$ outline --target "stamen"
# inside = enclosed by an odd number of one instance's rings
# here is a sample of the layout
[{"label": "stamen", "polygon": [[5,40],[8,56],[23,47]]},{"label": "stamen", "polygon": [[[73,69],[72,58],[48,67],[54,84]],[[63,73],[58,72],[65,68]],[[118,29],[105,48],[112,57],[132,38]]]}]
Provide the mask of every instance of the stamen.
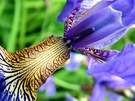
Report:
[{"label": "stamen", "polygon": [[63,40],[65,44],[65,45],[69,47],[68,49],[72,48],[71,47],[71,42],[73,42],[69,39],[65,38],[63,38]]},{"label": "stamen", "polygon": [[72,41],[76,41],[81,38],[85,37],[91,34],[96,30],[94,29],[96,28],[92,27],[87,29],[86,30],[81,32],[80,34],[79,32],[79,35],[71,39]]}]

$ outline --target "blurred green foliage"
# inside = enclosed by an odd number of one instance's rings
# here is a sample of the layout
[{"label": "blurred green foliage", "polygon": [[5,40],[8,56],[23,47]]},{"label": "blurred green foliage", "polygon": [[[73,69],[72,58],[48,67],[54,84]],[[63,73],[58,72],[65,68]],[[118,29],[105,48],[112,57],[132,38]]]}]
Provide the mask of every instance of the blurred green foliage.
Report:
[{"label": "blurred green foliage", "polygon": [[[24,48],[24,47],[28,47],[40,42],[40,41],[53,34],[53,35],[58,36],[63,36],[63,25],[65,24],[56,21],[58,15],[62,9],[66,0],[15,0],[0,0],[0,45],[6,49],[11,52],[15,52],[15,50],[20,50]],[[84,98],[88,98],[90,94],[90,92],[86,91],[84,91],[80,88],[83,86],[89,86],[90,89],[92,89],[94,83],[92,78],[85,74],[87,69],[86,65],[82,64],[75,72],[71,72],[64,70],[66,69],[61,69],[55,72],[55,76],[54,80],[57,88],[57,92],[54,96],[50,97],[46,97],[44,92],[37,91],[38,99],[38,101],[57,101],[59,100],[64,101],[66,92],[68,92],[79,99],[83,101],[85,101]],[[135,29],[131,29],[125,36],[116,43],[114,45],[107,47],[110,49],[116,49],[121,50],[124,45],[128,43],[132,43],[135,42]],[[127,99],[126,99],[123,101],[131,101]]]},{"label": "blurred green foliage", "polygon": [[19,50],[37,43],[44,39],[48,36],[53,34],[58,36],[62,36],[63,32],[63,24],[56,21],[56,19],[59,13],[62,8],[62,5],[66,2],[62,0],[45,0],[47,1],[41,0],[1,0],[0,3],[0,39],[1,43],[0,45],[4,47],[9,51],[14,52],[14,51],[19,49]]}]

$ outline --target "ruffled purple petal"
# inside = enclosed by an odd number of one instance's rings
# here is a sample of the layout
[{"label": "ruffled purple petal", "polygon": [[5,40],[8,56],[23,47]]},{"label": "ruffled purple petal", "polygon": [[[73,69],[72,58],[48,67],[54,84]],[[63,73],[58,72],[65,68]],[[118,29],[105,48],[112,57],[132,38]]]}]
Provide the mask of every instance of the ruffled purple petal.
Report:
[{"label": "ruffled purple petal", "polygon": [[110,73],[114,75],[116,75],[120,77],[125,80],[129,81],[131,83],[135,84],[135,81],[133,80],[135,77],[135,55],[126,55],[128,56],[124,56],[113,59],[104,64],[102,64],[94,65],[92,68],[88,69],[87,73],[89,74],[102,73]]},{"label": "ruffled purple petal", "polygon": [[117,56],[118,57],[129,55],[135,55],[135,44],[127,44],[121,51]]},{"label": "ruffled purple petal", "polygon": [[[87,3],[82,5],[86,5],[90,6],[90,8],[85,15],[80,18],[78,22],[76,22],[74,26],[76,26],[83,21],[89,17],[93,15],[104,8],[108,6],[117,0],[109,0],[111,1],[107,0],[109,1],[105,0],[95,0],[97,1],[93,0],[87,0],[92,4],[90,4],[86,2]],[[86,8],[85,8],[81,8],[81,11],[84,11],[84,9],[86,10]],[[86,0],[84,0],[84,1],[85,1]],[[82,1],[82,3],[83,3],[83,2]],[[87,6],[87,8],[88,8],[88,7]],[[79,12],[79,14],[80,14],[80,13]]]},{"label": "ruffled purple petal", "polygon": [[57,19],[59,21],[65,21],[67,17],[71,12],[73,9],[80,5],[80,3],[84,0],[67,0],[65,5],[61,13],[60,14]]},{"label": "ruffled purple petal", "polygon": [[117,10],[122,12],[122,19],[123,25],[128,25],[133,23],[134,20],[135,22],[135,17],[134,19],[135,13],[135,0],[124,0],[124,3],[123,0],[117,0],[116,2],[111,5],[111,7]]},{"label": "ruffled purple petal", "polygon": [[126,45],[120,53],[115,58],[111,59],[105,63],[103,63],[91,66],[87,71],[87,74],[91,75],[95,74],[106,73],[112,74],[120,77],[125,80],[129,81],[131,83],[135,84],[135,81],[133,80],[135,77],[135,45],[131,44],[127,45]]},{"label": "ruffled purple petal", "polygon": [[131,13],[127,15],[129,16],[124,17],[123,20],[123,24],[125,25],[129,25],[134,24],[135,20],[134,15],[135,17],[135,8],[131,11]]},{"label": "ruffled purple petal", "polygon": [[111,5],[112,7],[113,8],[117,10],[122,12],[122,18],[123,18],[129,15],[134,7],[135,5],[135,0],[118,0]]},{"label": "ruffled purple petal", "polygon": [[[57,20],[60,21],[65,21],[66,19],[73,10],[73,9],[78,8],[79,8],[79,10],[76,16],[77,17],[85,10],[90,8],[100,1],[102,0],[95,0],[97,1],[93,0],[67,0],[67,1],[62,11],[58,17]],[[75,17],[74,22],[76,19]]]}]

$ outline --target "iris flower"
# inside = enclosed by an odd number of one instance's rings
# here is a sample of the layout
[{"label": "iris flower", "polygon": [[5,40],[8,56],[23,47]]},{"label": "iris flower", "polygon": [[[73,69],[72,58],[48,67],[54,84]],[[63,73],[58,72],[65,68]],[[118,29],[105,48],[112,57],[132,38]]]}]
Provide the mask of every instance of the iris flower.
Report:
[{"label": "iris flower", "polygon": [[[89,99],[89,101],[104,101],[107,96],[109,100],[110,101],[122,101],[122,96],[118,95],[115,91],[114,93],[115,90],[119,90],[130,87],[128,83],[127,83],[123,80],[115,76],[109,75],[99,75],[98,78],[95,78],[95,84],[93,89],[92,94]],[[110,91],[108,90],[109,88],[110,90]]]},{"label": "iris flower", "polygon": [[[106,73],[103,73],[99,72],[101,73],[92,74],[92,75],[95,79],[95,84],[93,89],[92,94],[90,97],[89,101],[104,101],[104,100],[107,96],[109,99],[109,101],[122,101],[122,96],[119,94],[117,94],[121,91],[124,91],[125,89],[129,89],[134,85],[130,83],[115,75],[110,74]],[[89,75],[90,75],[89,72],[93,67],[95,65],[99,65],[99,63],[91,58],[90,63],[91,63],[87,72],[88,74]]]},{"label": "iris flower", "polygon": [[[88,0],[67,0],[63,10],[60,14],[58,18],[59,21],[65,21],[65,27],[64,36],[62,37],[51,36],[47,38],[42,42],[36,45],[29,48],[26,48],[22,50],[11,53],[5,50],[4,48],[0,47],[0,86],[3,88],[0,88],[0,100],[3,101],[36,101],[36,90],[43,84],[44,84],[48,77],[56,70],[63,66],[70,56],[70,51],[72,50],[79,51],[98,60],[98,61],[102,61],[102,59],[99,59],[95,56],[99,53],[96,54],[94,49],[88,47],[94,47],[99,48],[107,46],[112,44],[122,37],[131,26],[131,25],[135,23],[135,17],[134,19],[135,13],[135,0],[100,0],[96,1]],[[103,58],[107,55],[106,54],[102,54]]]},{"label": "iris flower", "polygon": [[[133,44],[129,44],[125,46],[122,50],[122,51],[115,53],[115,55],[111,56],[113,58],[107,58],[105,59],[104,57],[104,62],[99,64],[100,63],[93,64],[95,65],[90,65],[89,69],[87,70],[87,74],[90,75],[98,75],[98,78],[96,79],[100,79],[99,80],[103,78],[105,76],[106,78],[106,81],[101,81],[104,83],[101,86],[101,84],[98,83],[98,87],[100,85],[100,87],[103,86],[103,85],[104,84],[110,87],[110,88],[115,87],[119,88],[121,87],[128,88],[134,85],[135,85],[135,83],[133,79],[134,79],[135,74],[134,70],[135,72],[135,65],[134,67],[135,61],[134,62],[135,58],[135,45]],[[100,89],[95,88],[95,95],[97,94],[97,96],[100,95],[96,93],[97,90],[101,92],[105,91],[103,90],[105,89],[98,88]],[[119,80],[110,78],[113,76],[119,78]],[[112,51],[108,52],[109,55]],[[104,75],[109,75],[111,76],[106,76]],[[95,98],[97,97],[93,97]],[[94,101],[93,99],[92,101]],[[131,98],[132,100],[132,97]]]},{"label": "iris flower", "polygon": [[94,65],[89,68],[87,72],[90,76],[90,74],[107,73],[118,76],[119,77],[130,83],[135,84],[135,81],[133,80],[135,75],[135,64],[134,66],[135,62],[135,45],[133,44],[129,44],[125,46],[122,50],[122,51],[119,52],[111,59],[106,60],[105,63],[102,63]]}]

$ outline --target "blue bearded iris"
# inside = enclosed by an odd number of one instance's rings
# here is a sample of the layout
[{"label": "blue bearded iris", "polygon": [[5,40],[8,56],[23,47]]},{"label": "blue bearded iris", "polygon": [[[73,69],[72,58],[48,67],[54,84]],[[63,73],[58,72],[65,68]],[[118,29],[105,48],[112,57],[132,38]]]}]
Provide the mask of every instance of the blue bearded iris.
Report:
[{"label": "blue bearded iris", "polygon": [[[119,40],[135,22],[135,0],[76,0],[67,0],[63,10],[58,17],[58,21],[65,21],[64,36],[60,37],[51,36],[42,42],[32,47],[23,49],[24,50],[16,51],[15,53],[11,53],[5,50],[4,48],[0,47],[0,87],[1,85],[0,92],[0,100],[5,101],[36,101],[36,91],[41,85],[45,83],[48,77],[65,64],[65,63],[69,58],[71,51],[78,51],[84,54],[93,58],[98,62],[103,63],[98,65],[94,65],[88,70],[88,74],[91,74],[100,72],[104,72],[104,73],[108,72],[112,74],[116,75],[134,84],[135,84],[135,81],[132,81],[134,74],[134,59],[135,59],[134,54],[128,54],[133,50],[129,50],[135,47],[131,45],[127,46],[129,49],[125,48],[122,52],[115,51],[99,50],[93,48],[102,48],[112,44]],[[54,85],[51,86],[55,88]]]}]

